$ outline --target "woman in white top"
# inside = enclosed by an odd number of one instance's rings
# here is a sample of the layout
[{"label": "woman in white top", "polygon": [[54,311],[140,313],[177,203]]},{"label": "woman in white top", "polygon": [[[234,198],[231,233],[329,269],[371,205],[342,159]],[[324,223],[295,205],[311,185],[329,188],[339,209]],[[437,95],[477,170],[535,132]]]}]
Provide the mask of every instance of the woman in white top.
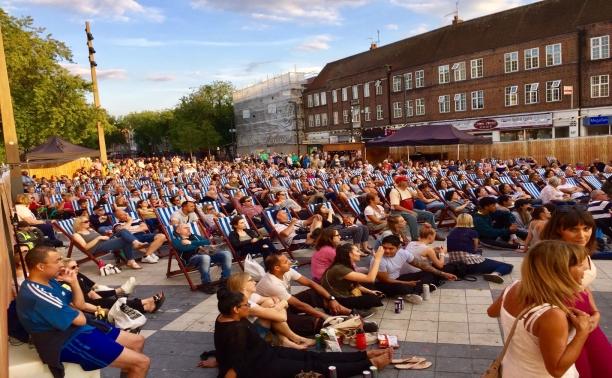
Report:
[{"label": "woman in white top", "polygon": [[532,217],[533,217],[528,227],[528,234],[524,244],[528,247],[534,245],[541,240],[540,235],[542,231],[550,219],[551,217],[551,213],[546,206],[542,206],[533,210]]},{"label": "woman in white top", "polygon": [[[416,241],[412,241],[407,245],[407,250],[415,256],[428,260],[436,269],[443,269],[445,261],[444,256],[444,247],[439,246],[431,248],[431,245],[435,240],[436,231],[427,223],[421,225],[419,233],[419,239]],[[412,267],[412,268],[419,272],[419,269]]]},{"label": "woman in white top", "polygon": [[261,337],[265,339],[271,330],[277,335],[281,346],[297,349],[305,349],[315,344],[315,340],[302,337],[294,333],[289,327],[287,323],[287,301],[272,297],[264,297],[256,293],[256,282],[247,272],[241,272],[231,275],[228,279],[227,286],[229,290],[243,293],[250,304],[248,320],[254,324],[256,330]]},{"label": "woman in white top", "polygon": [[517,316],[524,313],[519,319],[513,338],[509,341],[509,346],[502,362],[502,377],[536,378],[549,377],[578,378],[578,373],[574,364],[578,357],[589,334],[593,328],[588,316],[585,312],[568,306],[581,290],[581,283],[585,270],[588,269],[587,251],[579,246],[559,241],[542,241],[529,250],[522,264],[521,273],[522,280],[514,283],[488,308],[488,315],[492,317],[500,317],[505,336],[507,337]]},{"label": "woman in white top", "polygon": [[376,194],[368,193],[366,196],[366,202],[368,205],[364,210],[364,215],[366,219],[366,224],[369,230],[377,232],[388,229],[387,220],[387,215],[384,209],[381,205],[380,197]]},{"label": "woman in white top", "polygon": [[19,221],[24,221],[28,223],[28,225],[33,226],[39,229],[50,240],[55,241],[57,240],[54,232],[53,227],[51,222],[41,220],[36,218],[35,214],[29,209],[28,205],[30,201],[28,195],[24,193],[16,195],[15,210]]}]

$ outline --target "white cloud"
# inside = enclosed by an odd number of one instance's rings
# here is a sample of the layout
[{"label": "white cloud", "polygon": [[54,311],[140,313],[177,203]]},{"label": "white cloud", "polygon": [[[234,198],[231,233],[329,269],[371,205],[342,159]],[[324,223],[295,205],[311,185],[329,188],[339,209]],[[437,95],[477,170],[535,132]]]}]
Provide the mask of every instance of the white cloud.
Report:
[{"label": "white cloud", "polygon": [[135,47],[156,47],[163,46],[165,43],[161,41],[150,40],[146,38],[123,38],[121,39],[111,39],[111,43],[118,46]]},{"label": "white cloud", "polygon": [[197,46],[220,47],[243,47],[247,46],[251,47],[256,46],[263,47],[289,45],[300,41],[300,39],[295,38],[280,40],[238,41],[230,41],[198,40],[187,39],[162,41],[158,40],[152,40],[145,38],[123,38],[111,40],[111,43],[117,46],[132,47],[149,47],[172,46]]},{"label": "white cloud", "polygon": [[[125,69],[115,68],[109,69],[96,69],[96,74],[98,79],[103,80],[123,80],[127,79],[127,72]],[[91,76],[90,68],[81,66],[77,64],[69,63],[63,63],[62,66],[67,69],[70,73],[74,75],[79,76],[87,80],[90,80]]]},{"label": "white cloud", "polygon": [[356,7],[361,6],[371,0],[192,0],[191,3],[194,8],[206,9],[213,8],[225,11],[235,12],[249,15],[253,18],[279,22],[287,22],[292,21],[316,23],[339,24],[342,20],[341,14],[341,9],[347,7]]},{"label": "white cloud", "polygon": [[399,29],[399,25],[391,23],[392,24],[389,24],[385,25],[385,28],[389,30],[397,30]]},{"label": "white cloud", "polygon": [[165,82],[172,81],[176,80],[176,76],[169,74],[154,74],[150,75],[145,78],[147,81],[160,82]]},{"label": "white cloud", "polygon": [[138,0],[12,0],[16,3],[32,4],[32,5],[62,8],[81,14],[94,17],[107,18],[123,21],[129,21],[133,18],[143,18],[155,22],[163,22],[165,17],[159,8],[142,6]]},{"label": "white cloud", "polygon": [[307,51],[313,51],[328,50],[330,47],[329,42],[333,39],[328,35],[318,35],[306,40],[305,40],[299,45],[297,46],[296,50]]},{"label": "white cloud", "polygon": [[420,24],[408,31],[407,36],[407,37],[417,35],[422,34],[430,30],[429,26],[426,24],[422,23]]},{"label": "white cloud", "polygon": [[[537,1],[539,0],[462,0],[459,4],[459,17],[464,20],[470,19],[501,11]],[[396,5],[417,13],[426,14],[436,17],[452,17],[456,8],[456,0],[430,0],[426,1],[420,0],[390,0],[391,4]]]}]

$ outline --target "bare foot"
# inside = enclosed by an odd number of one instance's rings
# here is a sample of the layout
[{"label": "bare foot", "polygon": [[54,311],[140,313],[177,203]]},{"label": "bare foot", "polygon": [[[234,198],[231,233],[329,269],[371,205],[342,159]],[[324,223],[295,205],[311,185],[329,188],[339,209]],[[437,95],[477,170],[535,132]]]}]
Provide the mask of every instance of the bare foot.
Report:
[{"label": "bare foot", "polygon": [[296,343],[302,345],[303,345],[307,347],[311,347],[315,345],[316,345],[316,340],[307,338],[300,338],[300,340]]},{"label": "bare foot", "polygon": [[307,349],[307,346],[303,344],[298,344],[290,340],[285,337],[281,337],[283,338],[280,338],[280,342],[281,346],[294,349],[303,350]]},{"label": "bare foot", "polygon": [[[390,364],[391,360],[389,353],[385,353],[381,355],[370,359],[370,362],[380,370],[384,369],[386,366]],[[389,348],[387,349],[391,349],[393,348]]]},{"label": "bare foot", "polygon": [[214,368],[218,367],[218,363],[215,357],[211,357],[205,360],[201,360],[198,364],[198,367],[203,368]]}]

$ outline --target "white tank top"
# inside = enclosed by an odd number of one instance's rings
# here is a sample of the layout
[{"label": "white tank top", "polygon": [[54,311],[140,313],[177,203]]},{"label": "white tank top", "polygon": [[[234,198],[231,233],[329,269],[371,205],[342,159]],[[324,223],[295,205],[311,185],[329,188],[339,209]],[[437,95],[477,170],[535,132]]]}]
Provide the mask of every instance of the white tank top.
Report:
[{"label": "white tank top", "polygon": [[[539,340],[536,336],[532,334],[532,328],[536,320],[547,311],[557,307],[546,303],[535,307],[527,312],[519,321],[509,346],[502,362],[502,377],[513,378],[545,378],[552,377],[546,370],[539,346]],[[503,294],[500,317],[505,339],[509,333],[516,318],[511,315],[504,307],[504,302],[506,294],[519,281],[515,281]],[[560,378],[578,378],[580,375],[573,364]],[[569,334],[568,343],[572,340],[575,334],[575,330],[572,327]]]}]

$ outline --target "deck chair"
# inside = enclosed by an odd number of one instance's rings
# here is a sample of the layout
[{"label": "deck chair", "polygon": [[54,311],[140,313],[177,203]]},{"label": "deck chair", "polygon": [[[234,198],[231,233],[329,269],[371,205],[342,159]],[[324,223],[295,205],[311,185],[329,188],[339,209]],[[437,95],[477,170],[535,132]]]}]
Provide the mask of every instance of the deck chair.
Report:
[{"label": "deck chair", "polygon": [[[237,250],[233,246],[230,241],[229,237],[230,233],[234,230],[231,222],[232,217],[223,217],[215,220],[215,222],[223,238],[234,258],[234,261],[238,262],[239,266],[244,270],[243,262],[245,257],[241,257]],[[248,228],[252,228],[246,216],[240,215],[243,219],[247,222]]]},{"label": "deck chair", "polygon": [[98,258],[106,255],[112,252],[99,252],[94,254],[82,248],[74,239],[74,218],[70,219],[64,220],[58,220],[57,222],[53,223],[53,227],[66,236],[69,240],[69,248],[68,246],[66,257],[70,258],[75,247],[84,254],[86,255],[86,257],[76,261],[79,265],[88,261],[93,261],[96,265],[100,266],[105,265]]}]

